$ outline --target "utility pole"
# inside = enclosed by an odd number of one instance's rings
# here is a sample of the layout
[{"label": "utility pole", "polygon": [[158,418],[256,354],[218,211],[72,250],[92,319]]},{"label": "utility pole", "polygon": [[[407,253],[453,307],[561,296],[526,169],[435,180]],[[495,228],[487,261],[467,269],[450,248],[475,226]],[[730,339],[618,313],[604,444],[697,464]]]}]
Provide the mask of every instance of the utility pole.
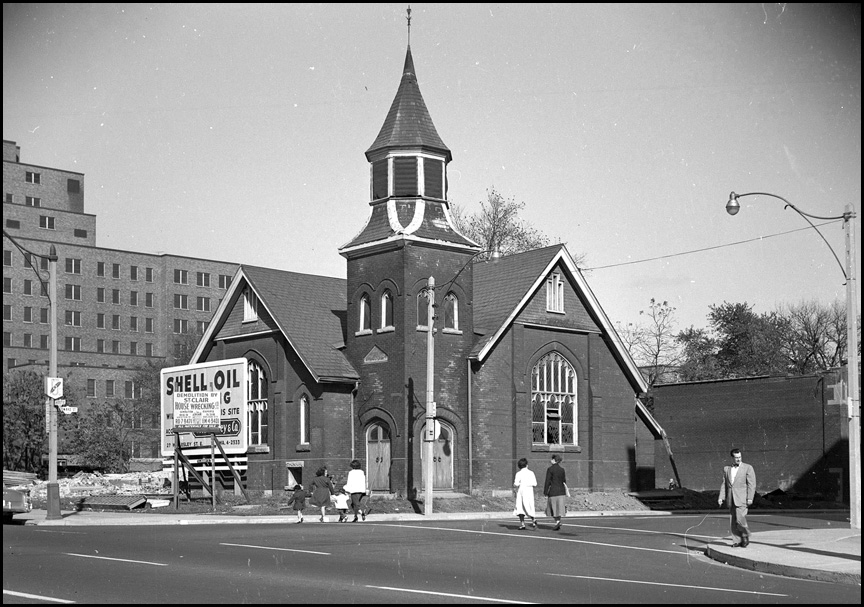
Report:
[{"label": "utility pole", "polygon": [[[57,477],[58,431],[57,409],[53,398],[49,398],[50,403],[48,408],[49,422],[49,476],[47,488],[47,520],[61,519],[61,513],[59,497],[59,486]],[[52,243],[49,254],[49,293],[50,315],[50,331],[49,378],[57,378],[57,291],[56,287],[57,259],[56,247]]]},{"label": "utility pole", "polygon": [[434,399],[434,317],[435,283],[434,277],[430,276],[428,280],[427,291],[427,355],[426,378],[426,409],[424,438],[425,458],[425,482],[424,515],[431,515],[433,511],[433,488],[434,468],[433,461],[434,453],[436,406]]}]

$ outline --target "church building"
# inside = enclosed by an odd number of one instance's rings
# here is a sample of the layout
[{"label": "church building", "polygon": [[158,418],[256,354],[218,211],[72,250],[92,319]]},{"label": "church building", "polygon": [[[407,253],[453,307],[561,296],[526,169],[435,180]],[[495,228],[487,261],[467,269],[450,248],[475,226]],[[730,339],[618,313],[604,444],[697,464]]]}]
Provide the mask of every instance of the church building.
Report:
[{"label": "church building", "polygon": [[[359,459],[374,493],[415,497],[424,487],[429,328],[433,326],[432,397],[434,401],[433,458],[435,491],[480,494],[509,493],[519,458],[526,457],[540,476],[554,453],[561,454],[571,488],[595,491],[653,488],[654,441],[664,433],[638,398],[648,386],[567,250],[562,244],[477,262],[482,248],[455,228],[447,199],[447,170],[453,155],[438,134],[421,94],[409,44],[399,87],[379,133],[365,155],[370,166],[369,217],[362,229],[338,251],[347,261],[347,280],[241,265],[191,359],[192,364],[245,357],[249,362],[248,452],[237,460],[248,488],[272,493],[296,482],[309,482],[319,466],[326,464],[342,484],[352,459]],[[429,318],[430,293],[434,304]]]}]

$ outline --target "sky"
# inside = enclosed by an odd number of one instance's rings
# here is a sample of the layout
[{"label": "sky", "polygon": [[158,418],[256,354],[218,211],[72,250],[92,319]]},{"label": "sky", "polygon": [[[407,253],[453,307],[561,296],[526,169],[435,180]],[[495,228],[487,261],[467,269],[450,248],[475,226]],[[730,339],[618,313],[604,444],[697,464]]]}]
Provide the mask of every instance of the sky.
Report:
[{"label": "sky", "polygon": [[[857,248],[861,242],[861,5],[811,4],[432,4],[411,4],[411,48],[419,86],[437,131],[451,151],[448,198],[469,214],[478,211],[490,188],[525,204],[522,218],[584,260],[586,280],[613,324],[643,323],[651,298],[673,305],[679,329],[707,327],[710,305],[747,302],[759,314],[806,300],[846,302],[844,222],[815,220],[827,242],[781,199],[764,196],[742,197],[740,213],[733,218],[724,211],[730,192],[772,192],[813,216],[836,217],[852,204]],[[170,253],[345,278],[347,262],[336,252],[362,229],[369,215],[369,167],[364,154],[379,132],[399,85],[408,39],[405,4],[3,4],[3,137],[20,145],[22,162],[85,173],[85,212],[97,216],[97,246],[148,253]],[[856,252],[857,304],[860,315],[861,256]]]}]

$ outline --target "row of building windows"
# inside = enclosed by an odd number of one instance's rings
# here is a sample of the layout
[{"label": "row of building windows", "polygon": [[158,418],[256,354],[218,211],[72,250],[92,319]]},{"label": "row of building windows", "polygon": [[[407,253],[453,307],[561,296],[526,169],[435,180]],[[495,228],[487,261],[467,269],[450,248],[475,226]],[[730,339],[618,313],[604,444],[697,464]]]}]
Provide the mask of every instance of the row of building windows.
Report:
[{"label": "row of building windows", "polygon": [[[65,299],[71,301],[82,301],[82,290],[80,285],[65,284]],[[211,298],[198,296],[195,302],[195,310],[199,312],[211,312]],[[189,310],[189,297],[185,294],[174,294],[174,309],[183,310]],[[144,297],[144,307],[152,309],[155,305],[155,293],[147,292]],[[33,296],[33,281],[26,278],[23,282],[23,295],[28,296]],[[130,306],[139,306],[140,299],[138,291],[130,291],[128,302]],[[8,294],[13,294],[12,278],[4,277],[3,282],[3,293]],[[106,288],[98,287],[96,291],[96,303],[106,303]],[[111,299],[110,303],[118,305],[121,303],[120,289],[112,289],[111,294]],[[47,296],[47,286],[43,282],[41,291],[43,296]]]},{"label": "row of building windows", "polygon": [[[140,388],[136,382],[132,380],[126,380],[124,383],[124,390],[123,397],[129,399],[133,399],[141,397]],[[116,381],[112,379],[108,379],[104,381],[104,396],[109,398],[119,396],[116,390]],[[86,384],[86,395],[89,399],[97,397],[97,379],[88,378]],[[152,428],[154,423],[151,418],[150,424]],[[155,422],[158,424],[158,417]]]},{"label": "row of building windows", "polygon": [[[154,268],[150,267],[141,268],[132,264],[129,268],[129,278],[133,281],[140,281],[142,274],[145,282],[154,282]],[[65,273],[78,275],[82,274],[82,259],[67,257],[65,261]],[[189,285],[189,270],[174,269],[174,284]],[[195,272],[196,285],[200,287],[211,287],[211,274],[207,272]],[[227,289],[232,280],[232,276],[219,274],[218,283],[220,289]],[[107,263],[98,260],[96,268],[96,277],[106,277]],[[121,279],[121,263],[111,263],[111,278]],[[4,250],[3,264],[7,267],[13,267],[12,250]],[[29,254],[24,254],[23,267],[33,267],[33,262]],[[40,269],[48,270],[48,258],[40,258]],[[53,220],[51,224],[53,230]]]},{"label": "row of building windows", "polygon": [[[121,342],[117,340],[96,339],[96,353],[128,354],[137,356],[142,355],[149,357],[156,356],[154,343],[148,342],[142,344],[136,341],[129,342],[127,352],[121,352]],[[35,346],[34,334],[24,333],[21,347],[28,348],[48,349],[50,336],[46,334],[38,334],[39,344]],[[73,336],[65,336],[63,345],[65,351],[76,352],[83,351],[81,337]],[[3,336],[3,347],[14,347],[18,345],[14,343],[13,333],[4,331]]]},{"label": "row of building windows", "polygon": [[[37,172],[25,171],[25,182],[30,184],[41,185],[41,173]],[[80,180],[71,178],[67,178],[67,193],[80,193]],[[15,201],[12,193],[6,193],[6,202],[11,203]]]},{"label": "row of building windows", "polygon": [[[443,315],[444,329],[454,332],[460,331],[459,318],[459,300],[455,293],[449,292],[443,299]],[[393,319],[393,296],[390,290],[385,290],[380,297],[378,315],[378,332],[394,330]],[[358,314],[358,335],[371,333],[373,320],[371,297],[367,294],[363,294],[360,299]],[[424,291],[418,295],[416,300],[417,322],[417,329],[425,329],[428,325],[428,297]]]}]

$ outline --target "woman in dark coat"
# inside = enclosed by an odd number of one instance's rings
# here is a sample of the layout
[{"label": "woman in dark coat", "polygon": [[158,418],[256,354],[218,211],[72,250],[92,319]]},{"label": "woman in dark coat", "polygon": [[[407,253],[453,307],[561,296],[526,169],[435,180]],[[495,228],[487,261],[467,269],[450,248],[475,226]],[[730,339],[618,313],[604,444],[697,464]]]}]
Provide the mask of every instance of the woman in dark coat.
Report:
[{"label": "woman in dark coat", "polygon": [[547,468],[544,486],[544,496],[547,496],[546,515],[554,518],[556,524],[553,530],[559,530],[561,526],[561,518],[565,513],[567,492],[566,483],[566,474],[564,469],[560,466],[561,456],[557,454],[551,455],[551,465]]},{"label": "woman in dark coat", "polygon": [[330,476],[328,476],[326,466],[322,466],[316,471],[316,475],[311,483],[310,488],[312,493],[310,503],[312,506],[320,508],[320,522],[324,522],[326,507],[331,504],[331,495],[336,492]]}]

